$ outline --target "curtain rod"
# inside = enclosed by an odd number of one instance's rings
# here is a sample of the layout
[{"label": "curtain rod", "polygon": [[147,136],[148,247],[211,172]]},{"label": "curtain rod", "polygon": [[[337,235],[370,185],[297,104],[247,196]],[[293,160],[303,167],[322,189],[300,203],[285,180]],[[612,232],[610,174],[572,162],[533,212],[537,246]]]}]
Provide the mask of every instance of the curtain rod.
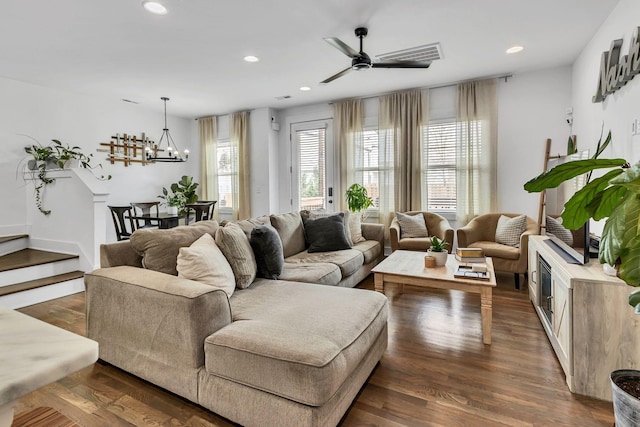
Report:
[{"label": "curtain rod", "polygon": [[[493,78],[498,79],[504,79],[507,84],[508,79],[513,77],[513,74],[505,74],[503,75],[491,76],[470,80],[462,80],[451,83],[435,86],[426,86],[415,88],[420,90],[427,89],[436,89],[454,86],[461,83],[476,81],[491,79]],[[385,92],[367,96],[362,97],[344,98],[347,99],[359,99],[363,100],[376,98],[393,93],[397,92],[399,91],[394,91],[390,92]],[[331,101],[327,103],[332,106],[335,101]],[[410,88],[403,90],[412,90]]]}]

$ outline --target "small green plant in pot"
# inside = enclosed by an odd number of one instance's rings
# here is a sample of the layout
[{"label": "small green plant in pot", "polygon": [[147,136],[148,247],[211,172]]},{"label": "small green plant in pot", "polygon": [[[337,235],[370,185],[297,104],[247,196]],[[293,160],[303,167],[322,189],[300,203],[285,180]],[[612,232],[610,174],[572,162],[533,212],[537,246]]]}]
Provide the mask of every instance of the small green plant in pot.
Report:
[{"label": "small green plant in pot", "polygon": [[438,266],[444,266],[446,263],[448,255],[447,247],[449,246],[448,242],[437,237],[438,236],[434,236],[430,238],[430,246],[427,250],[428,255],[435,257],[437,267]]},{"label": "small green plant in pot", "polygon": [[182,176],[181,180],[170,185],[170,190],[164,187],[163,186],[162,193],[164,194],[157,196],[165,201],[163,204],[170,207],[177,207],[180,214],[185,214],[184,207],[187,204],[195,203],[198,198],[196,191],[199,184],[193,181],[193,177],[187,176]]},{"label": "small green plant in pot", "polygon": [[346,197],[348,208],[351,212],[360,212],[374,206],[373,200],[368,196],[366,188],[359,184],[355,183],[349,187],[346,192]]}]

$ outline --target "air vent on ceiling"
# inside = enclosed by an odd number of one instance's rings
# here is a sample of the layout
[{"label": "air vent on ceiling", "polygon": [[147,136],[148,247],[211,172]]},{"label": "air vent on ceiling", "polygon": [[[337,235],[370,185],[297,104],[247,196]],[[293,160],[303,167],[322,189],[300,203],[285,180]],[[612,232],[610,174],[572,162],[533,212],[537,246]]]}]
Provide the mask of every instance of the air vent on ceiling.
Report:
[{"label": "air vent on ceiling", "polygon": [[396,51],[375,56],[381,61],[434,61],[443,58],[440,43],[432,43],[428,44],[406,49]]}]

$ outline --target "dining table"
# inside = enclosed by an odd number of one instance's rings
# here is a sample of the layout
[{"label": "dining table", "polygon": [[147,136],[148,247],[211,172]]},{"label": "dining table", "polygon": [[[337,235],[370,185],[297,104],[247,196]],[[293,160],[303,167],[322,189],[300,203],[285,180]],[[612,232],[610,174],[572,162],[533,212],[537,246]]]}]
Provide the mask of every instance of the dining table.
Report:
[{"label": "dining table", "polygon": [[134,214],[130,216],[131,219],[138,220],[150,221],[152,223],[158,224],[158,228],[163,229],[167,229],[175,227],[179,225],[179,220],[185,218],[185,215],[177,214],[172,214],[165,212],[159,212],[161,213],[138,214]]}]

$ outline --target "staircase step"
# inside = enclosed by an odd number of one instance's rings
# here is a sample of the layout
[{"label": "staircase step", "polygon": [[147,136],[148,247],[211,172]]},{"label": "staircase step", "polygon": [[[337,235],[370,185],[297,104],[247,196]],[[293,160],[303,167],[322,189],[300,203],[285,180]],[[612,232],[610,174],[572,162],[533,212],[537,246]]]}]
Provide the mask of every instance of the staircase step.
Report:
[{"label": "staircase step", "polygon": [[76,270],[71,272],[56,275],[33,280],[2,287],[0,287],[0,297],[12,294],[42,287],[75,279],[81,278],[84,276],[84,272]]},{"label": "staircase step", "polygon": [[20,234],[18,235],[0,236],[0,243],[2,243],[14,240],[25,238],[29,237],[28,236],[27,234]]},{"label": "staircase step", "polygon": [[72,255],[34,249],[27,248],[0,257],[0,272],[23,268],[66,260],[75,259],[79,259],[78,255]]},{"label": "staircase step", "polygon": [[14,235],[0,236],[0,257],[23,249],[27,248],[29,244],[29,235],[25,234]]}]

